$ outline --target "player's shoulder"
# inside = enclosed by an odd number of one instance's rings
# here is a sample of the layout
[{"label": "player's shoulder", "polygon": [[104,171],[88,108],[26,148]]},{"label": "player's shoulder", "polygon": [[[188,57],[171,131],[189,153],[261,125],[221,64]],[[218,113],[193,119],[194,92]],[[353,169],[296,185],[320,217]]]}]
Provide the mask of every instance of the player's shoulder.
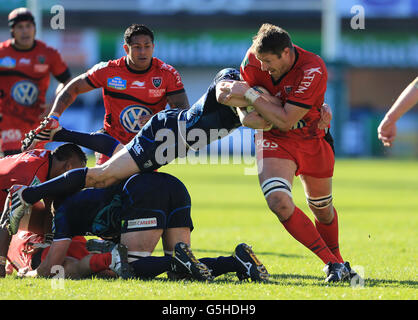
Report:
[{"label": "player's shoulder", "polygon": [[296,68],[304,72],[308,72],[313,71],[320,73],[326,73],[326,66],[322,58],[318,55],[312,52],[306,50],[302,48],[295,45],[295,49],[297,52],[298,56],[298,60]]},{"label": "player's shoulder", "polygon": [[12,40],[13,39],[10,39],[0,42],[0,50],[5,50],[11,48]]},{"label": "player's shoulder", "polygon": [[260,68],[261,66],[260,61],[257,59],[255,54],[251,47],[247,50],[247,51],[242,61],[240,66],[241,70],[244,70],[254,68]]},{"label": "player's shoulder", "polygon": [[160,58],[153,57],[153,62],[152,60],[153,67],[154,65],[156,69],[159,70],[164,73],[174,74],[178,74],[178,71],[171,65],[159,59]]},{"label": "player's shoulder", "polygon": [[59,51],[55,48],[42,41],[37,39],[36,41],[35,50],[39,52],[40,51],[46,54],[58,54],[60,55]]},{"label": "player's shoulder", "polygon": [[123,57],[118,59],[113,60],[103,61],[99,62],[93,66],[89,69],[88,74],[91,74],[97,71],[103,71],[115,69],[118,69],[124,66],[124,61]]}]

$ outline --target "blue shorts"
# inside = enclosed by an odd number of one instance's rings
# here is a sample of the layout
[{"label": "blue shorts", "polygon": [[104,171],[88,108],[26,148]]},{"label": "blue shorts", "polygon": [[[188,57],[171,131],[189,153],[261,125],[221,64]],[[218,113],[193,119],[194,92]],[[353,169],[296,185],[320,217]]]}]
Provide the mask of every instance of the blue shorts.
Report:
[{"label": "blue shorts", "polygon": [[172,109],[168,110],[164,110],[156,114],[151,118],[131,141],[125,146],[131,156],[136,163],[141,173],[154,171],[162,166],[167,164],[178,157],[185,157],[187,153],[181,154],[180,150],[186,150],[186,145],[183,139],[179,136],[178,119],[179,113],[183,110],[177,109]]},{"label": "blue shorts", "polygon": [[193,225],[191,217],[191,201],[189,193],[183,183],[178,179],[171,175],[164,173],[155,172],[135,175],[130,178],[123,187],[122,194],[121,223],[121,233],[140,231],[155,229],[163,229],[183,227],[187,227],[193,230]]}]

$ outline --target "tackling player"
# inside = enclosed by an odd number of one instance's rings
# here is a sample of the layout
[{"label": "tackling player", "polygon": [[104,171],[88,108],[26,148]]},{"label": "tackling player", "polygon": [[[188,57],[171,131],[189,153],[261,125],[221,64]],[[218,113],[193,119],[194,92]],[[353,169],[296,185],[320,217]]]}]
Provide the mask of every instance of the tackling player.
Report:
[{"label": "tackling player", "polygon": [[12,38],[0,43],[0,151],[5,155],[15,154],[20,152],[21,141],[25,133],[39,123],[39,119],[44,117],[50,111],[45,102],[45,97],[50,81],[50,72],[60,83],[56,90],[57,94],[69,81],[71,76],[68,68],[57,51],[41,41],[35,39],[36,28],[34,18],[31,12],[25,8],[18,8],[9,13],[8,20]]},{"label": "tackling player", "polygon": [[[24,213],[30,205],[47,196],[58,196],[67,192],[76,192],[86,187],[102,188],[118,182],[138,172],[150,172],[168,163],[177,157],[184,157],[188,148],[197,149],[209,143],[226,135],[231,131],[241,125],[240,119],[235,109],[217,101],[223,93],[220,88],[233,80],[240,80],[240,74],[236,69],[222,69],[217,75],[205,94],[188,110],[164,110],[153,116],[129,144],[124,147],[116,140],[109,136],[102,134],[87,134],[72,132],[59,128],[52,130],[48,135],[43,131],[43,127],[35,132],[31,137],[36,142],[40,133],[49,137],[53,134],[54,141],[71,141],[95,150],[112,157],[106,164],[94,168],[73,170],[49,182],[33,187],[27,187],[16,185],[9,193],[14,205],[9,207],[9,213],[12,232],[16,232],[16,227]],[[231,105],[238,106],[248,106],[246,99],[239,98],[230,100]],[[271,127],[268,123],[258,116],[259,128]],[[168,142],[159,133],[169,133],[171,137]],[[217,130],[219,134],[211,134],[211,130]],[[28,138],[26,145],[30,145],[32,140]]]},{"label": "tackling player", "polygon": [[[320,111],[324,101],[327,78],[326,66],[320,57],[293,44],[288,33],[281,28],[270,24],[263,24],[254,38],[252,46],[248,51],[241,66],[241,75],[245,81],[237,82],[223,90],[227,93],[225,101],[231,98],[245,98],[261,116],[275,126],[271,131],[256,134],[256,144],[258,164],[260,169],[259,179],[262,190],[270,209],[278,218],[287,231],[297,240],[319,257],[325,264],[326,282],[340,281],[349,277],[350,265],[344,262],[339,249],[337,212],[332,203],[332,179],[334,167],[333,142],[328,130],[321,130],[317,125],[320,120]],[[292,190],[294,176],[300,176],[309,206],[315,217],[315,224],[293,203]],[[280,97],[282,107],[273,104],[252,87],[257,85],[266,88],[271,94]]]},{"label": "tackling player", "polygon": [[[126,29],[124,36],[124,49],[127,55],[114,61],[102,62],[94,66],[89,70],[75,78],[64,88],[55,101],[49,116],[58,121],[59,117],[74,101],[78,95],[98,88],[102,88],[105,112],[102,132],[107,133],[123,144],[127,144],[139,131],[144,124],[150,119],[153,114],[165,109],[167,102],[171,108],[189,108],[189,102],[179,73],[171,66],[153,56],[154,46],[154,34],[150,29],[143,25],[134,24]],[[101,156],[96,163],[102,164],[109,158]]]},{"label": "tackling player", "polygon": [[[27,185],[34,185],[51,179],[71,169],[85,167],[87,160],[85,155],[79,147],[73,144],[64,144],[52,151],[36,149],[0,159],[0,208],[2,213],[8,190],[13,184],[20,183]],[[49,211],[43,203],[38,202],[34,207],[35,209],[32,215],[26,216],[27,222],[22,221],[21,230],[25,233],[19,238],[26,238],[25,243],[31,238],[30,242],[34,242],[34,238],[43,238],[44,234],[51,228],[47,218]],[[8,231],[1,220],[0,235],[0,277],[4,277],[6,258],[11,238]],[[18,267],[22,267],[31,261],[29,256],[25,255],[13,259]],[[2,220],[6,218],[3,215]]]},{"label": "tackling player", "polygon": [[[104,189],[86,189],[67,198],[58,205],[54,216],[55,228],[54,239],[47,255],[36,270],[30,272],[25,276],[52,276],[51,268],[56,265],[63,265],[67,250],[70,246],[72,237],[89,233],[104,238],[118,239],[122,245],[126,245],[130,268],[122,264],[122,278],[138,277],[143,278],[153,278],[162,273],[167,272],[171,273],[171,278],[181,279],[185,277],[200,280],[211,280],[215,277],[228,272],[236,272],[240,280],[251,278],[254,281],[267,281],[269,276],[268,272],[248,245],[240,244],[236,248],[233,256],[225,257],[196,259],[190,248],[190,234],[193,229],[191,214],[191,201],[188,191],[182,182],[169,174],[154,172],[131,176],[128,180]],[[91,269],[107,266],[106,255],[94,255],[89,262]],[[165,256],[151,256],[161,237]],[[111,261],[109,254],[107,260]]]}]

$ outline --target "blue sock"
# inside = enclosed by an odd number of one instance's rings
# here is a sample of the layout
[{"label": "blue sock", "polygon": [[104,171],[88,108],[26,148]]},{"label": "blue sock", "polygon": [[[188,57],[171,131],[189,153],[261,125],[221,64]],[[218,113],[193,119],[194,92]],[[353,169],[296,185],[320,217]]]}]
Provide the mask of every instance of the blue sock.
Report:
[{"label": "blue sock", "polygon": [[105,155],[111,157],[115,149],[120,143],[119,141],[107,134],[99,133],[86,133],[69,130],[63,128],[55,134],[52,141],[63,142],[70,142],[87,148]]},{"label": "blue sock", "polygon": [[22,197],[28,204],[33,204],[42,199],[47,198],[52,198],[63,195],[77,192],[83,189],[85,185],[85,180],[88,168],[80,168],[71,170],[55,178],[35,186],[28,187],[22,191]]},{"label": "blue sock", "polygon": [[171,264],[172,256],[160,256],[158,257],[150,256],[147,257],[140,257],[139,259],[132,262],[130,264],[133,269],[136,276],[140,278],[144,278],[148,279],[153,278],[163,273],[171,270]]},{"label": "blue sock", "polygon": [[217,258],[199,258],[199,261],[207,265],[211,272],[214,277],[231,272],[236,272],[241,271],[240,265],[238,261],[232,256],[224,257],[225,256],[221,256]]}]

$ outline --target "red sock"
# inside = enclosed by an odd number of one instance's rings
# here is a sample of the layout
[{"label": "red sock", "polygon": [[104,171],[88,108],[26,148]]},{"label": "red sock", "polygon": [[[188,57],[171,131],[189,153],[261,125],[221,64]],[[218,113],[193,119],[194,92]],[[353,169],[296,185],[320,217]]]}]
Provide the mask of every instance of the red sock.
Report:
[{"label": "red sock", "polygon": [[90,263],[89,261],[91,271],[95,273],[98,272],[103,271],[108,269],[110,264],[111,264],[112,257],[110,252],[106,253],[100,254],[94,254],[90,259]]},{"label": "red sock", "polygon": [[336,211],[334,207],[334,217],[333,221],[329,224],[324,224],[315,219],[316,228],[326,244],[330,248],[331,252],[335,255],[340,263],[344,262],[339,250],[338,231],[338,217]]},{"label": "red sock", "polygon": [[326,264],[329,262],[335,263],[339,261],[332,253],[325,243],[324,241],[312,222],[299,208],[295,207],[294,211],[290,218],[282,223],[288,232],[297,240],[314,253]]}]

